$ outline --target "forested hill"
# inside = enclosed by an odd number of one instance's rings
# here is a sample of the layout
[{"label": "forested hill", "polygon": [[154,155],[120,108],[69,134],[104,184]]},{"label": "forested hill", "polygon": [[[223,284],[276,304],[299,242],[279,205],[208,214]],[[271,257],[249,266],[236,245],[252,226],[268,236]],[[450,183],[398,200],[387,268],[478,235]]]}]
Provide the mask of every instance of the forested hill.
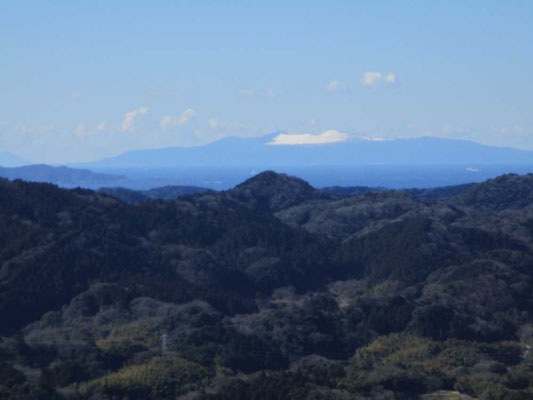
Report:
[{"label": "forested hill", "polygon": [[131,204],[136,204],[151,199],[156,199],[173,200],[180,196],[207,192],[210,189],[195,186],[173,185],[168,185],[166,186],[158,187],[146,190],[134,190],[122,187],[105,187],[98,190],[99,193],[106,194],[124,201],[125,202]]},{"label": "forested hill", "polygon": [[67,190],[48,184],[0,180],[0,399],[63,399],[172,399],[182,396],[201,399],[364,398],[410,399],[455,391],[471,397],[528,399],[532,397],[533,293],[533,175],[507,175],[476,185],[417,191],[315,189],[300,179],[265,171],[228,191],[184,195],[172,200],[148,199],[132,205],[108,194],[79,189]]}]

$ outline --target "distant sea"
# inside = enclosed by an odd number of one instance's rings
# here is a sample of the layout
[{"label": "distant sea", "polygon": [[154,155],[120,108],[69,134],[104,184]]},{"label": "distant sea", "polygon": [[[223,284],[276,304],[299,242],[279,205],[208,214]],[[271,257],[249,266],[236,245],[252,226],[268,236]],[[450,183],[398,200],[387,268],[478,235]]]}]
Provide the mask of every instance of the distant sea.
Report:
[{"label": "distant sea", "polygon": [[124,175],[139,182],[139,189],[145,189],[152,186],[151,181],[163,182],[170,181],[175,184],[200,186],[218,190],[229,189],[260,172],[266,170],[271,170],[299,177],[307,181],[313,186],[318,188],[328,186],[360,186],[381,187],[394,189],[407,188],[427,188],[483,181],[507,173],[516,173],[520,174],[533,173],[533,159],[531,165],[421,165],[417,166],[409,165],[391,166],[387,165],[349,166],[317,166],[264,167],[260,166],[238,167],[186,167],[162,169],[133,168],[123,169],[99,169],[94,171]]}]

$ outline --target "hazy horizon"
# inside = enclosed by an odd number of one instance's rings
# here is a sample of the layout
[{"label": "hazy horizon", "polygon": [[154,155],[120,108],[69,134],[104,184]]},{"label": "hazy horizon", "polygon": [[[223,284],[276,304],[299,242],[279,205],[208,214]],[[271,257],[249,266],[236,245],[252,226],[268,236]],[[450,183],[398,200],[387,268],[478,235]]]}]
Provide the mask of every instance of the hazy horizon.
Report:
[{"label": "hazy horizon", "polygon": [[0,98],[0,151],[11,152],[31,162],[57,164],[93,161],[136,149],[202,145],[227,136],[254,137],[282,130],[287,133],[280,144],[340,142],[352,137],[374,139],[431,136],[464,139],[490,145],[533,150],[533,122],[530,110],[533,83],[526,74],[532,69],[533,3],[524,0],[507,3],[480,1],[452,5],[413,1],[407,6],[384,1],[354,4],[338,1],[313,3],[272,1],[265,6],[233,2],[158,2],[156,8],[137,1],[81,4],[58,0],[44,4],[26,0],[5,3],[0,20],[0,34],[2,70]]}]

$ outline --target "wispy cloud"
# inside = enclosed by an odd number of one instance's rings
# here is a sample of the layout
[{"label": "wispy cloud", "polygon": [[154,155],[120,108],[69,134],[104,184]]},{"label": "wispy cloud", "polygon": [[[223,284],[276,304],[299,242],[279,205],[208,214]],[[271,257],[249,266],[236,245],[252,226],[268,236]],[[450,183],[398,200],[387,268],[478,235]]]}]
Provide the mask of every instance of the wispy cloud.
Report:
[{"label": "wispy cloud", "polygon": [[188,108],[179,116],[166,115],[161,119],[160,124],[161,128],[166,129],[176,125],[185,125],[196,115],[196,111],[192,108]]},{"label": "wispy cloud", "polygon": [[327,86],[327,90],[332,93],[337,92],[342,92],[347,90],[348,88],[348,86],[344,83],[337,80],[333,80],[329,82]]},{"label": "wispy cloud", "polygon": [[363,74],[361,81],[362,86],[376,86],[380,84],[393,84],[397,82],[397,77],[395,73],[390,73],[386,74],[379,72],[371,71]]},{"label": "wispy cloud", "polygon": [[363,136],[360,138],[366,141],[388,141],[393,139],[383,138],[385,137],[367,136]]},{"label": "wispy cloud", "polygon": [[75,129],[75,132],[77,136],[87,136],[95,134],[104,131],[108,129],[108,125],[106,121],[102,121],[102,122],[98,124],[93,128],[92,128],[85,123],[83,122],[78,124]]},{"label": "wispy cloud", "polygon": [[265,143],[268,145],[309,145],[333,143],[343,142],[350,138],[348,134],[334,130],[329,130],[319,134],[312,134],[308,133],[304,134],[283,134],[277,135],[271,142]]},{"label": "wispy cloud", "polygon": [[194,117],[196,115],[196,111],[194,109],[190,108],[187,108],[180,116],[178,122],[182,125],[188,123],[190,119]]},{"label": "wispy cloud", "polygon": [[175,119],[174,117],[170,115],[167,115],[163,117],[160,122],[160,125],[162,129],[166,129],[172,125],[174,123]]},{"label": "wispy cloud", "polygon": [[146,107],[142,107],[140,108],[126,113],[125,117],[121,125],[121,130],[124,131],[128,131],[133,129],[133,123],[136,117],[146,114],[148,112],[148,108]]}]

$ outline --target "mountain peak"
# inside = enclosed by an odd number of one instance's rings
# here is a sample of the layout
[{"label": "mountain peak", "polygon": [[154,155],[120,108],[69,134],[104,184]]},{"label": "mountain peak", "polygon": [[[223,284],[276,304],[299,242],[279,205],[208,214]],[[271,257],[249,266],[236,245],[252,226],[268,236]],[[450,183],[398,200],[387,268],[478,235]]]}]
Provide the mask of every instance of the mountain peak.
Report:
[{"label": "mountain peak", "polygon": [[299,178],[294,177],[268,170],[260,173],[240,184],[229,192],[231,196],[238,201],[247,203],[262,211],[273,212],[295,205],[312,198],[319,194],[309,183]]},{"label": "mountain peak", "polygon": [[272,184],[280,182],[287,183],[296,184],[307,187],[313,189],[311,185],[302,179],[297,177],[288,175],[284,173],[280,173],[270,170],[266,170],[256,174],[237,186],[237,187],[254,185],[258,183],[263,184]]}]

